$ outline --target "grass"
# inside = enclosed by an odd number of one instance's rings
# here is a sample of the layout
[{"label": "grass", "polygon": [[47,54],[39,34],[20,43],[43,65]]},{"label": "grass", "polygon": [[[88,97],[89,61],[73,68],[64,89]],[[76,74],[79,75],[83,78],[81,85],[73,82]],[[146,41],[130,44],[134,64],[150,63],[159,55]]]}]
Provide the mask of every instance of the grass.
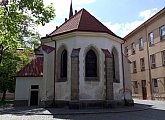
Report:
[{"label": "grass", "polygon": [[6,100],[4,101],[0,101],[0,106],[4,105],[13,104],[14,104],[14,100]]}]

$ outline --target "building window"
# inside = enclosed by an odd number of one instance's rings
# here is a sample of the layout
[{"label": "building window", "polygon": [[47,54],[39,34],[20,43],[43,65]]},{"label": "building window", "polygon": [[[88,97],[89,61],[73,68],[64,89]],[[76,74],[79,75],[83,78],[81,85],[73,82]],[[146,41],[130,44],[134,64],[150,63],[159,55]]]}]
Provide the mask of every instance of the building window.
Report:
[{"label": "building window", "polygon": [[143,50],[144,48],[144,43],[142,38],[140,38],[139,41],[139,50]]},{"label": "building window", "polygon": [[149,44],[150,46],[154,45],[154,35],[152,31],[151,34],[150,32],[148,37],[149,39]]},{"label": "building window", "polygon": [[89,50],[86,55],[85,60],[86,64],[85,62],[85,76],[88,77],[97,77],[97,57],[94,51],[93,50]]},{"label": "building window", "polygon": [[137,81],[133,81],[133,90],[134,94],[138,94],[138,82]]},{"label": "building window", "polygon": [[158,83],[157,79],[153,79],[153,85],[154,87],[158,87]]},{"label": "building window", "polygon": [[132,46],[132,54],[135,54],[136,45],[135,42],[133,42],[131,48]]},{"label": "building window", "polygon": [[65,50],[64,49],[61,55],[61,63],[60,76],[62,78],[66,78],[67,76],[67,51]]},{"label": "building window", "polygon": [[160,38],[161,40],[165,40],[165,26],[164,24],[161,28],[160,26]]},{"label": "building window", "polygon": [[152,79],[153,91],[153,93],[158,93],[159,92],[158,83],[158,79]]},{"label": "building window", "polygon": [[125,47],[125,55],[128,56],[128,47]]},{"label": "building window", "polygon": [[145,65],[144,58],[142,58],[140,59],[141,71],[144,71],[145,69]]},{"label": "building window", "polygon": [[39,85],[31,85],[31,89],[39,89]]},{"label": "building window", "polygon": [[162,52],[162,65],[165,66],[165,50],[163,51]]},{"label": "building window", "polygon": [[136,73],[137,71],[136,65],[136,61],[133,61],[132,66],[133,64],[133,73]]},{"label": "building window", "polygon": [[155,54],[151,55],[150,56],[150,61],[151,67],[152,69],[156,67]]},{"label": "building window", "polygon": [[113,81],[119,83],[120,82],[119,73],[119,62],[118,53],[116,49],[114,47],[112,50],[112,60],[113,74]]}]

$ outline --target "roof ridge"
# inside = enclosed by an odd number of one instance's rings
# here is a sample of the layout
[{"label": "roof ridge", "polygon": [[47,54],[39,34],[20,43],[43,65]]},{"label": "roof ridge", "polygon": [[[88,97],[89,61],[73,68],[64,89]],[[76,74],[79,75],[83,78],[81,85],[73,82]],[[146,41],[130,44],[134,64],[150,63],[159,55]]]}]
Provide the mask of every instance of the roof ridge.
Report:
[{"label": "roof ridge", "polygon": [[59,27],[49,34],[50,36],[52,34],[61,27],[65,24],[72,19],[78,14],[82,11],[82,9],[80,10],[68,19],[62,23]]},{"label": "roof ridge", "polygon": [[82,8],[79,12],[81,11],[82,13],[80,19],[77,30],[79,28],[82,18],[81,20],[83,12],[83,10],[84,10],[86,9]]}]

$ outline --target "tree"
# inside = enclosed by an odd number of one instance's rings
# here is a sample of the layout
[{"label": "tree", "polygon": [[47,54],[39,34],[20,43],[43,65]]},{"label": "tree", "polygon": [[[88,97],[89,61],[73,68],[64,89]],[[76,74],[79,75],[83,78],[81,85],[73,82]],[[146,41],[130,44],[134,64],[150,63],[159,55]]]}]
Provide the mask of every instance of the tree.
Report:
[{"label": "tree", "polygon": [[3,102],[5,99],[7,89],[10,92],[14,92],[15,88],[15,83],[14,76],[16,72],[20,70],[23,66],[29,62],[29,58],[28,57],[29,51],[26,51],[25,49],[24,53],[22,53],[18,51],[10,49],[6,50],[3,56],[2,63],[1,61],[0,68],[0,75],[1,73],[0,80],[0,92],[4,93],[3,94],[2,99]]},{"label": "tree", "polygon": [[[22,45],[25,45],[25,37],[30,38],[36,38],[37,34],[36,26],[40,24],[44,25],[54,18],[55,16],[53,5],[51,4],[47,6],[44,6],[43,1],[44,0],[0,0],[0,81],[2,85],[0,88],[2,88],[4,94],[8,87],[5,86],[11,85],[7,82],[12,80],[11,76],[15,70],[16,61],[11,60],[15,58],[15,57],[11,59],[10,58],[15,52],[17,48],[22,47]],[[37,43],[33,41],[31,44]],[[10,75],[7,73],[11,73]]]},{"label": "tree", "polygon": [[0,0],[1,1],[0,8],[0,65],[5,51],[6,50],[10,48],[16,49],[19,45],[24,43],[24,38],[27,37],[31,37],[36,36],[37,32],[36,31],[36,26],[40,24],[44,25],[54,18],[55,15],[53,6],[51,3],[49,6],[45,6],[44,7],[43,0]]}]

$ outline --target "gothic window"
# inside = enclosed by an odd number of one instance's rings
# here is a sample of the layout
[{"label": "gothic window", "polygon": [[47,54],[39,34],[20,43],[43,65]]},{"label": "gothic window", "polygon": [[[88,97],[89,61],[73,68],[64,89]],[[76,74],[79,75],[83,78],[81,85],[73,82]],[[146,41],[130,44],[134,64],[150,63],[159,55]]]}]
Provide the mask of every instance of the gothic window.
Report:
[{"label": "gothic window", "polygon": [[119,83],[120,82],[119,73],[119,62],[118,53],[116,49],[114,48],[113,47],[112,54],[112,60],[113,74],[113,78],[114,82],[118,82]]},{"label": "gothic window", "polygon": [[67,76],[67,51],[65,50],[63,50],[61,56],[61,63],[60,76],[62,78],[66,78]]},{"label": "gothic window", "polygon": [[94,51],[93,50],[89,50],[86,55],[85,60],[85,64],[86,62],[85,67],[85,76],[88,77],[97,77],[97,57]]}]

